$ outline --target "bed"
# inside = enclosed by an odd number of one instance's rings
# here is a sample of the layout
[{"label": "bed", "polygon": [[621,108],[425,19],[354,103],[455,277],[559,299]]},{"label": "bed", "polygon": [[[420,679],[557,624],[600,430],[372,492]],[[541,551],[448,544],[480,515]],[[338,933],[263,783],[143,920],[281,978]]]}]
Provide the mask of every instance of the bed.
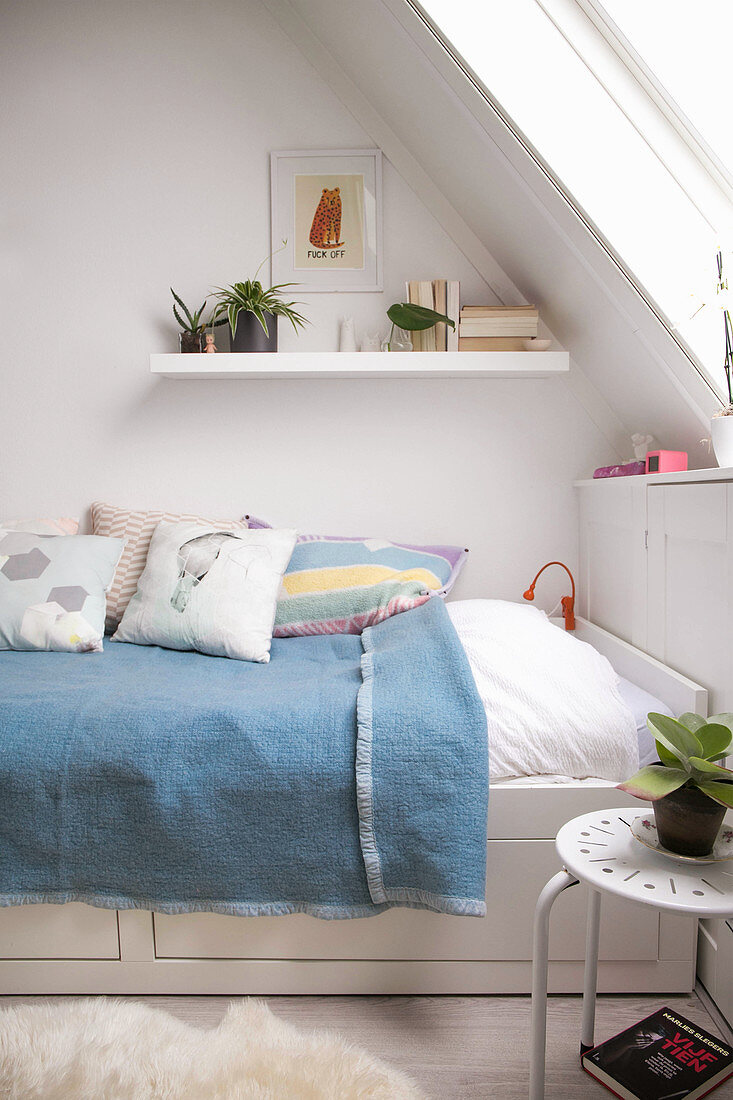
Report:
[{"label": "bed", "polygon": [[[245,918],[218,913],[149,912],[143,909],[102,909],[81,903],[10,906],[0,910],[0,989],[6,993],[114,992],[161,993],[517,993],[529,991],[531,924],[536,895],[557,864],[552,840],[563,822],[580,813],[624,803],[639,806],[606,781],[552,777],[511,779],[493,784],[488,812],[486,919],[478,920],[450,914],[394,909],[375,917],[323,922],[303,913]],[[604,915],[599,988],[609,991],[688,991],[694,984],[695,925],[692,921],[609,904]],[[695,684],[591,624],[578,619],[577,635],[609,659],[620,676],[676,712],[706,709],[706,693]],[[559,902],[551,946],[550,989],[571,992],[582,988],[583,897],[572,890]]]}]

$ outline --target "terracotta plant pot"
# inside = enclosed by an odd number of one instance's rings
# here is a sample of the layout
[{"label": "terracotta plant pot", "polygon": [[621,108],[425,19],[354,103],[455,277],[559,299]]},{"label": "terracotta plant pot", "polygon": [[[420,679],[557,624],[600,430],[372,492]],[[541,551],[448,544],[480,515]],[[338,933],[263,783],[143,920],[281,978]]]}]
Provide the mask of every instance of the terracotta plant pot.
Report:
[{"label": "terracotta plant pot", "polygon": [[667,849],[678,854],[693,857],[707,856],[711,851],[727,809],[696,788],[683,787],[657,800],[653,805],[659,842]]}]

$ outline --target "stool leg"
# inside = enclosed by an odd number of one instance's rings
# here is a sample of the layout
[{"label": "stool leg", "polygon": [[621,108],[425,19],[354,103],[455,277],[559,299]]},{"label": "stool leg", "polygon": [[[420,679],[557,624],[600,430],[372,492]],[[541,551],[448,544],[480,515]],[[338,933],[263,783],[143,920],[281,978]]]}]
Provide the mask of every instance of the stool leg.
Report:
[{"label": "stool leg", "polygon": [[545,886],[539,896],[535,912],[533,943],[529,1088],[529,1100],[544,1100],[545,1080],[546,1032],[549,931],[550,913],[555,900],[564,889],[577,884],[578,880],[567,871],[562,869]]},{"label": "stool leg", "polygon": [[581,1056],[594,1046],[594,1033],[597,981],[597,973],[599,946],[599,934],[601,903],[601,892],[591,889],[588,895],[585,960],[580,1052]]}]

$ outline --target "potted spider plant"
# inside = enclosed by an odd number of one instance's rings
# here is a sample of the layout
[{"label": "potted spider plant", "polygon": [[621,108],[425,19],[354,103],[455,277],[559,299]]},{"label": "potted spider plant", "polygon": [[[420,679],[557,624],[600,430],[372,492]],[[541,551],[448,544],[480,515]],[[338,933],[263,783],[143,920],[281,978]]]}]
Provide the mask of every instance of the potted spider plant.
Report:
[{"label": "potted spider plant", "polygon": [[636,797],[653,802],[657,831],[660,843],[672,852],[687,856],[705,856],[712,850],[726,810],[733,807],[733,772],[716,762],[726,757],[733,735],[733,713],[718,714],[708,719],[694,713],[684,713],[676,719],[652,711],[647,718],[647,724],[654,735],[659,761],[642,768],[633,776],[617,786]]},{"label": "potted spider plant", "polygon": [[290,322],[296,332],[309,321],[293,308],[298,303],[284,300],[281,292],[296,283],[277,284],[265,289],[257,277],[262,267],[271,257],[273,253],[262,261],[254,275],[253,279],[235,283],[227,287],[217,287],[215,296],[219,302],[212,315],[215,320],[224,315],[230,326],[232,352],[276,352],[278,343],[277,318],[284,317]]},{"label": "potted spider plant", "polygon": [[173,309],[174,316],[180,327],[179,340],[180,352],[185,353],[202,353],[202,340],[206,328],[216,324],[224,324],[224,320],[214,322],[213,316],[208,324],[202,319],[207,303],[206,298],[198,310],[191,312],[181,298],[174,290],[170,288],[174,300]]}]

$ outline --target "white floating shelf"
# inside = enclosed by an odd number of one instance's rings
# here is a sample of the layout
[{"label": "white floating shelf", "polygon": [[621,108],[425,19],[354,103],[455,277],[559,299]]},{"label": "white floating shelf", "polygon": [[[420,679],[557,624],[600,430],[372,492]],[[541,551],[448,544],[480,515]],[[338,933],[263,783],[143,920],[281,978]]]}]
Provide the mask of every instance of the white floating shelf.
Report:
[{"label": "white floating shelf", "polygon": [[393,353],[371,352],[362,353],[314,352],[183,354],[150,354],[150,373],[172,379],[321,379],[325,378],[360,379],[425,377],[448,378],[543,378],[569,372],[569,353],[562,351],[541,352],[489,352]]}]

